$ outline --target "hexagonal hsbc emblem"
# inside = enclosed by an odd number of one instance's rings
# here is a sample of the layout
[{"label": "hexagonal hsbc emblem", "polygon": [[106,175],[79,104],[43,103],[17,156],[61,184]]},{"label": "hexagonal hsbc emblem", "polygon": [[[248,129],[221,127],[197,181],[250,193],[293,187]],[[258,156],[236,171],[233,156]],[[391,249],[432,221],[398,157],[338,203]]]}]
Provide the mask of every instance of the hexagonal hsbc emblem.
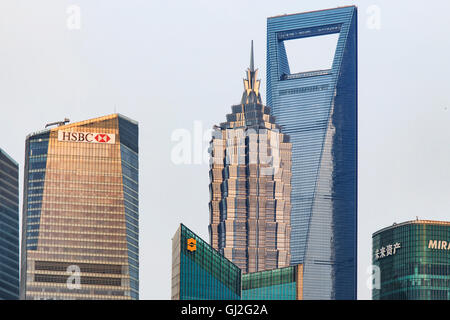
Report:
[{"label": "hexagonal hsbc emblem", "polygon": [[106,143],[110,141],[110,137],[106,134],[97,134],[94,139],[98,142],[101,143]]},{"label": "hexagonal hsbc emblem", "polygon": [[196,239],[192,238],[188,238],[190,239],[187,239],[187,250],[191,251],[192,252],[196,250]]}]

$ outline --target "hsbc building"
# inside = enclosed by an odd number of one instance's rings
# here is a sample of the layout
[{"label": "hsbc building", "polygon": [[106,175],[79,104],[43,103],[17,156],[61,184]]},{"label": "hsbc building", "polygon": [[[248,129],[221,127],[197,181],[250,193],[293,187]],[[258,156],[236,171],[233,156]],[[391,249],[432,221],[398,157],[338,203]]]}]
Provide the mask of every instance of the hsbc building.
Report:
[{"label": "hsbc building", "polygon": [[21,299],[43,300],[48,299],[96,299],[139,299],[139,245],[138,240],[139,220],[138,171],[138,123],[120,114],[115,114],[89,120],[63,125],[31,134],[26,138],[22,232],[22,254],[20,291]]}]

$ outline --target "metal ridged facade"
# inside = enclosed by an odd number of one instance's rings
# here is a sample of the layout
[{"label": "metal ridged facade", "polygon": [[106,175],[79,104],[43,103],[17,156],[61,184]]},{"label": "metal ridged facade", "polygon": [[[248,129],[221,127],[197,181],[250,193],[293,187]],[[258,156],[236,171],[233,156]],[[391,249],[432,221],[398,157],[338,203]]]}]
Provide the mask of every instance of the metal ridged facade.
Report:
[{"label": "metal ridged facade", "polygon": [[209,228],[211,245],[238,266],[244,273],[284,267],[290,265],[290,240],[291,146],[288,136],[280,132],[280,128],[270,114],[270,109],[262,104],[259,89],[259,80],[256,80],[257,71],[253,67],[253,59],[247,72],[248,78],[244,81],[245,91],[240,104],[232,107],[232,113],[226,116],[228,120],[215,129],[210,145],[211,162],[210,167],[210,223]]},{"label": "metal ridged facade", "polygon": [[18,164],[0,148],[0,300],[15,300],[19,298],[19,201],[18,178]]},{"label": "metal ridged facade", "polygon": [[[283,128],[283,132],[291,137],[292,150],[291,264],[303,264],[303,299],[356,299],[357,249],[357,8],[352,6],[333,9],[267,18],[267,102],[271,107],[271,113]],[[291,74],[283,41],[339,33],[337,45],[331,69],[327,70],[312,70],[303,73]]]},{"label": "metal ridged facade", "polygon": [[[139,299],[138,216],[138,124],[122,115],[114,114],[98,118],[61,126],[27,136],[25,161],[21,282],[21,299]],[[96,141],[89,143],[85,140],[67,141],[61,138],[61,133],[69,138],[69,133],[95,136]]]}]

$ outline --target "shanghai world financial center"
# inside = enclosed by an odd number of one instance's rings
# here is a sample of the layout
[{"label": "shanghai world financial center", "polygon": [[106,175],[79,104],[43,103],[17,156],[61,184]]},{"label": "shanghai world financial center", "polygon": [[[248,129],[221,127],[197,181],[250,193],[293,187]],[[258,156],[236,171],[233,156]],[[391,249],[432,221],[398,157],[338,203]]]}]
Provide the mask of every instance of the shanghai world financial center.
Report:
[{"label": "shanghai world financial center", "polygon": [[[352,6],[333,9],[268,18],[267,27],[267,103],[285,134],[289,135],[292,143],[291,246],[291,264],[303,264],[303,299],[356,299],[357,261],[357,8]],[[291,73],[285,44],[289,41],[300,40],[305,38],[325,36],[336,33],[338,37],[331,68],[323,70],[307,70],[307,72]]]}]

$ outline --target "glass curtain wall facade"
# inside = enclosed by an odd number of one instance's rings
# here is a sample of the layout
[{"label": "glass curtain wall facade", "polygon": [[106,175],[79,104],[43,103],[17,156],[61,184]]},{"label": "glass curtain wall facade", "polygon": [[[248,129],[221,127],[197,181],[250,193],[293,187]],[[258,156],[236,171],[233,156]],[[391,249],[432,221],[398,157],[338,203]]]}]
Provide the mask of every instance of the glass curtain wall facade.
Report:
[{"label": "glass curtain wall facade", "polygon": [[17,300],[19,297],[19,207],[18,164],[5,152],[0,147],[0,300]]},{"label": "glass curtain wall facade", "polygon": [[240,300],[241,292],[241,270],[189,229],[181,224],[172,239],[172,289],[171,294],[172,300]]},{"label": "glass curtain wall facade", "polygon": [[26,140],[24,182],[21,276],[21,299],[139,299],[138,214],[138,123],[119,114],[107,116],[60,126],[29,135]]},{"label": "glass curtain wall facade", "polygon": [[[267,25],[267,102],[271,107],[271,115],[276,117],[277,123],[283,127],[283,132],[289,136],[292,144],[291,244],[291,264],[303,264],[303,299],[356,299],[357,261],[357,8],[352,6],[333,9],[279,16],[268,18]],[[308,72],[291,73],[285,45],[285,41],[293,40],[300,41],[304,38],[338,34],[337,44],[331,68],[326,70],[308,70]]]},{"label": "glass curtain wall facade", "polygon": [[296,265],[293,266],[277,269],[245,274],[242,275],[242,300],[302,300],[302,279],[303,265]]},{"label": "glass curtain wall facade", "polygon": [[372,300],[450,300],[450,222],[421,220],[413,220],[388,227],[374,233],[372,237],[373,243],[372,260],[375,267],[374,274],[374,284],[378,283],[379,287],[374,286],[372,290]]},{"label": "glass curtain wall facade", "polygon": [[244,83],[245,90],[239,105],[232,106],[232,113],[227,115],[227,121],[214,128],[213,137],[210,143],[210,222],[209,229],[211,245],[240,268],[245,273],[290,266],[290,242],[291,146],[288,136],[282,133],[268,107],[263,105],[259,91],[260,82],[253,64],[253,45],[252,43],[251,60]]}]

